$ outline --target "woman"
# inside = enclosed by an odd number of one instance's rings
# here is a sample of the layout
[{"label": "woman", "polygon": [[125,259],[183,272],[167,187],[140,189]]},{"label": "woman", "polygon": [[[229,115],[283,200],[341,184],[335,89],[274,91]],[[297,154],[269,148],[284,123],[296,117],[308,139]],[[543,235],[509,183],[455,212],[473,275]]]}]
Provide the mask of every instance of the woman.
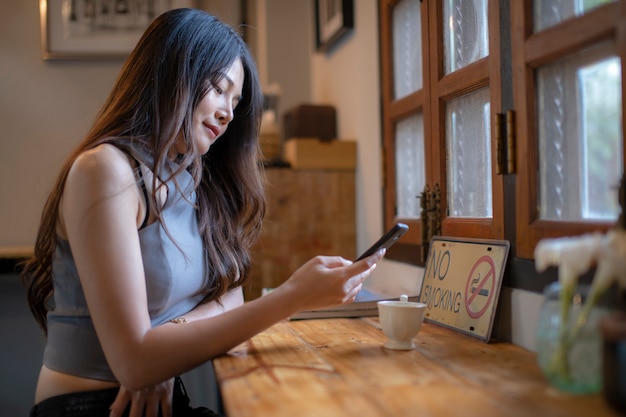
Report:
[{"label": "woman", "polygon": [[243,40],[228,26],[201,10],[179,9],[162,14],[151,24],[126,62],[115,85],[88,135],[66,161],[44,209],[33,257],[23,268],[32,311],[48,336],[31,416],[77,415],[121,415],[126,410],[132,416],[147,415],[183,415],[189,410],[182,386],[174,378],[241,343],[262,330],[296,312],[352,301],[383,252],[354,263],[339,257],[315,257],[297,270],[285,283],[264,297],[243,304],[242,287],[247,283],[251,266],[250,251],[260,232],[265,205],[262,175],[257,158],[262,96],[253,60]]}]

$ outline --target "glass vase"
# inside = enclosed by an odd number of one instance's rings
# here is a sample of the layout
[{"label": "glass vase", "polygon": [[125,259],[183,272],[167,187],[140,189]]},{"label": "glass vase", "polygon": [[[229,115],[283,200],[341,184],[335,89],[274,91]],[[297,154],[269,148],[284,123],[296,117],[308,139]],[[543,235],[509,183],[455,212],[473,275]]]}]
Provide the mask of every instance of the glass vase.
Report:
[{"label": "glass vase", "polygon": [[597,303],[593,306],[586,304],[589,287],[580,284],[568,292],[563,289],[558,281],[547,286],[544,291],[545,298],[537,326],[537,359],[541,370],[551,385],[564,392],[575,394],[585,394],[602,392],[602,353],[603,339],[599,323],[610,311],[604,303]]},{"label": "glass vase", "polygon": [[622,414],[626,416],[626,310],[622,311],[618,311],[604,318],[601,324],[601,329],[604,339],[603,362],[603,386],[604,396],[609,404]]}]

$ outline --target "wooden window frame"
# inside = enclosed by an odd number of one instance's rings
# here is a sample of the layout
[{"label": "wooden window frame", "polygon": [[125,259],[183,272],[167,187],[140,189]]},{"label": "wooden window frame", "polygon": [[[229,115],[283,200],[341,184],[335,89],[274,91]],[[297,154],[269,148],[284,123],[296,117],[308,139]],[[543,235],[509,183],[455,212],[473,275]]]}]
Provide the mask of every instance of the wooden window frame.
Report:
[{"label": "wooden window frame", "polygon": [[[500,29],[499,0],[488,0],[489,37],[489,52],[488,56],[450,74],[444,76],[443,55],[443,33],[442,29],[443,13],[441,1],[432,1],[430,9],[430,23],[436,25],[436,36],[430,39],[432,49],[435,53],[430,61],[431,73],[436,75],[436,79],[431,79],[431,106],[437,113],[433,120],[434,124],[432,128],[437,140],[433,146],[434,167],[432,182],[440,184],[442,192],[442,234],[448,236],[493,239],[503,239],[504,232],[503,175],[496,175],[497,148],[495,141],[494,121],[496,113],[502,112],[501,88],[500,51]],[[485,87],[490,87],[490,109],[492,122],[490,126],[492,187],[493,218],[489,219],[483,218],[456,218],[447,216],[447,185],[446,148],[445,144],[446,136],[446,103],[453,99]]]},{"label": "wooden window frame", "polygon": [[[608,40],[614,41],[616,46],[616,55],[620,57],[623,63],[626,56],[626,1],[622,0],[599,7],[580,16],[569,19],[557,25],[537,33],[533,32],[532,12],[533,0],[511,1],[511,15],[512,49],[522,52],[512,54],[513,76],[513,87],[515,92],[517,155],[516,164],[518,168],[516,182],[516,257],[532,259],[534,255],[534,248],[541,239],[588,233],[595,231],[605,231],[614,226],[614,222],[568,222],[546,221],[539,219],[537,177],[538,145],[536,108],[535,70],[540,67],[584,48]],[[623,81],[625,69],[622,63],[622,121],[626,115],[624,103],[626,88]],[[624,153],[623,157],[626,162],[626,146],[622,146]]]},{"label": "wooden window frame", "polygon": [[[490,86],[490,98],[491,120],[501,109],[500,31],[499,0],[488,0],[488,16],[490,23],[488,56],[453,73],[444,76],[442,19],[443,13],[441,0],[421,0],[422,36],[422,61],[427,64],[423,67],[423,88],[404,98],[393,100],[393,50],[392,27],[393,9],[399,0],[380,0],[381,75],[383,120],[384,206],[384,221],[386,229],[400,221],[408,224],[411,228],[404,239],[388,251],[387,258],[422,266],[421,248],[426,242],[422,241],[422,220],[406,219],[396,216],[395,140],[395,125],[399,120],[418,112],[423,114],[424,122],[426,183],[432,189],[437,183],[441,190],[441,234],[463,237],[502,239],[504,235],[503,175],[496,175],[496,153],[494,123],[491,123],[492,185],[493,217],[489,219],[479,218],[461,219],[447,216],[447,200],[445,128],[446,103],[452,99],[486,86]],[[498,30],[491,30],[492,26]]]},{"label": "wooden window frame", "polygon": [[[395,123],[413,114],[422,112],[424,120],[424,138],[428,137],[430,129],[430,118],[428,114],[429,91],[425,84],[422,89],[398,100],[394,100],[393,67],[393,48],[392,29],[393,9],[400,0],[380,0],[381,72],[383,123],[383,186],[385,195],[384,208],[384,222],[386,230],[399,221],[409,225],[409,230],[402,240],[388,250],[386,257],[392,259],[417,265],[421,264],[419,247],[422,243],[422,226],[420,220],[403,218],[396,215],[396,200],[395,141]],[[428,2],[423,2],[421,6],[422,39],[427,39],[428,33]],[[430,143],[425,140],[426,179],[430,170],[431,158]],[[422,56],[423,62],[427,62],[429,51],[427,42],[422,47]],[[428,65],[424,65],[423,69],[424,79],[428,79]],[[416,197],[416,206],[420,202]]]},{"label": "wooden window frame", "polygon": [[[614,226],[614,222],[560,222],[539,220],[537,180],[537,163],[538,159],[535,78],[536,69],[584,48],[609,40],[615,43],[615,54],[621,59],[622,121],[626,116],[626,86],[624,82],[626,51],[626,0],[620,0],[602,6],[537,33],[533,33],[533,0],[489,0],[489,56],[449,75],[443,76],[442,4],[440,0],[425,0],[421,1],[423,45],[424,77],[424,88],[403,100],[393,101],[393,70],[391,16],[397,0],[380,0],[381,58],[381,83],[382,87],[385,209],[385,227],[402,220],[412,227],[404,242],[388,253],[387,258],[419,265],[420,245],[427,243],[421,241],[421,221],[402,219],[395,216],[394,122],[419,110],[424,116],[426,166],[426,181],[429,186],[438,183],[442,191],[442,234],[457,237],[504,239],[511,240],[511,259],[503,284],[536,292],[542,290],[547,283],[557,278],[553,270],[538,275],[533,264],[534,248],[540,239],[588,233],[594,231],[606,231]],[[495,173],[496,153],[494,123],[491,127],[492,157],[493,220],[447,218],[445,147],[445,105],[448,100],[486,85],[490,87],[492,117],[513,109],[515,122],[515,172],[500,176]],[[622,131],[623,158],[626,162],[626,142]]]}]

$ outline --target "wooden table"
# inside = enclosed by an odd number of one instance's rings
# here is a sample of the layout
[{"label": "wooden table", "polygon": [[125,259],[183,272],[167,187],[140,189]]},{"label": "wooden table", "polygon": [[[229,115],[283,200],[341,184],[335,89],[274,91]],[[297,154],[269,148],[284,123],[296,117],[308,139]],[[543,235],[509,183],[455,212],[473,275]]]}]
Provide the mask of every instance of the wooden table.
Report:
[{"label": "wooden table", "polygon": [[537,366],[534,353],[508,343],[486,343],[443,327],[425,323],[416,339],[417,349],[412,351],[392,351],[381,347],[385,340],[376,317],[359,319],[323,319],[281,322],[234,349],[226,355],[214,360],[214,366],[226,412],[229,417],[256,416],[321,417],[420,416],[568,416],[617,416],[605,402],[601,394],[578,396],[564,394],[549,386]]}]

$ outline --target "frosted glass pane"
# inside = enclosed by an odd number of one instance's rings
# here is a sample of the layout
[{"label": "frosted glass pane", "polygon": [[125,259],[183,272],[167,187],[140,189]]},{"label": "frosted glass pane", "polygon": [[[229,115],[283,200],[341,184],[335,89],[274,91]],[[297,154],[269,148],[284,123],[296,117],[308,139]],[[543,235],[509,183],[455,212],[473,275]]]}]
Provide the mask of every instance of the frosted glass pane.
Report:
[{"label": "frosted glass pane", "polygon": [[444,65],[445,73],[449,74],[478,60],[488,55],[488,37],[487,0],[444,0],[443,20],[444,36]]},{"label": "frosted glass pane", "polygon": [[393,8],[393,57],[394,79],[394,99],[399,99],[408,95],[422,88],[423,82],[422,59],[421,16],[419,0],[402,0]]},{"label": "frosted glass pane", "polygon": [[424,138],[423,115],[419,113],[405,119],[396,124],[395,139],[396,174],[397,216],[403,218],[420,218],[420,203],[417,197],[424,190],[425,184],[425,163]]},{"label": "frosted glass pane", "polygon": [[548,66],[540,68],[537,72],[538,104],[539,184],[539,210],[541,219],[559,221],[603,220],[616,221],[619,211],[617,189],[623,170],[621,112],[621,66],[619,58],[601,52],[608,50],[608,46],[584,51]]},{"label": "frosted glass pane", "polygon": [[450,217],[492,218],[491,148],[490,137],[490,111],[489,88],[484,88],[448,102],[446,109],[446,133],[448,185],[447,190]]},{"label": "frosted glass pane", "polygon": [[534,0],[533,8],[534,12],[534,30],[537,32],[555,25],[570,18],[581,15],[601,5],[610,3],[616,0]]}]

